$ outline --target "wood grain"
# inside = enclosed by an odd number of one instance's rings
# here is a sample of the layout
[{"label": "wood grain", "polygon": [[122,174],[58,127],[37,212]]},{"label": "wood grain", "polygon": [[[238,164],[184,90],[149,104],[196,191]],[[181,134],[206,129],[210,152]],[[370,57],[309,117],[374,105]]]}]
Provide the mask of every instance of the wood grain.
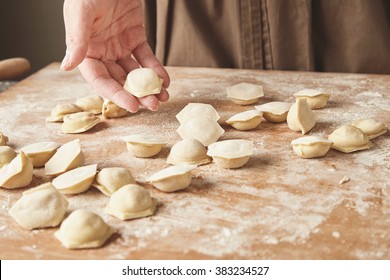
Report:
[{"label": "wood grain", "polygon": [[[104,213],[108,198],[93,188],[80,195],[68,196],[71,210],[85,207],[99,214],[118,231],[102,248],[90,250],[66,250],[52,234],[58,229],[24,230],[8,215],[8,210],[25,190],[52,179],[44,176],[42,169],[35,169],[33,181],[28,188],[13,190],[0,189],[0,259],[390,259],[390,253],[390,144],[389,133],[373,140],[370,150],[347,154],[332,150],[321,159],[299,159],[292,150],[289,142],[302,135],[289,130],[286,123],[272,124],[265,121],[254,131],[237,131],[225,124],[226,120],[235,113],[254,108],[238,106],[227,99],[225,88],[239,82],[251,82],[263,85],[265,96],[258,104],[270,101],[293,101],[293,93],[304,88],[318,88],[326,90],[332,94],[327,108],[315,111],[317,124],[309,135],[327,135],[340,125],[364,117],[372,117],[390,126],[390,76],[325,73],[283,72],[246,70],[167,67],[172,81],[169,91],[172,98],[155,113],[142,109],[137,113],[124,118],[104,120],[91,131],[76,135],[65,135],[60,130],[60,124],[46,123],[45,119],[56,104],[63,102],[74,102],[77,97],[86,96],[94,92],[77,71],[66,73],[59,70],[59,64],[54,63],[0,94],[0,131],[10,137],[10,146],[17,150],[28,144],[50,140],[62,143],[78,138],[86,157],[86,164],[98,163],[98,168],[117,166],[129,167],[138,182],[148,188],[160,203],[156,212],[152,217],[123,222]],[[224,170],[212,163],[195,169],[191,187],[175,193],[164,193],[144,183],[149,175],[167,166],[165,161],[171,146],[181,139],[175,130],[180,126],[174,116],[189,102],[200,102],[212,104],[221,115],[220,123],[226,131],[220,140],[240,138],[254,140],[255,152],[247,165],[237,170]],[[120,138],[133,133],[158,134],[164,137],[169,144],[159,155],[150,159],[132,158]],[[350,181],[340,185],[339,180],[348,175]]]}]

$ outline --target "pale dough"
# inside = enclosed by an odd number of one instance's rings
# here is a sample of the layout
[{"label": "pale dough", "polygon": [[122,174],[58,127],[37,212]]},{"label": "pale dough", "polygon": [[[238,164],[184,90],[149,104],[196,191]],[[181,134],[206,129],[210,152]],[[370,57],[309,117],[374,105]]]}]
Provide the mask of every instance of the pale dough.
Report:
[{"label": "pale dough", "polygon": [[63,246],[70,249],[96,248],[102,246],[115,231],[114,229],[107,224],[105,222],[99,215],[85,209],[78,209],[71,213],[62,223],[59,230],[55,233],[55,237],[61,242]]},{"label": "pale dough", "polygon": [[85,112],[90,112],[94,114],[101,114],[102,112],[102,108],[104,100],[101,96],[97,95],[90,95],[85,97],[77,99],[75,103],[78,106]]},{"label": "pale dough", "polygon": [[87,191],[93,182],[94,182],[97,170],[97,166],[95,163],[94,165],[90,165],[76,168],[72,170],[66,172],[53,179],[52,183],[58,191],[64,194],[78,194]]},{"label": "pale dough", "polygon": [[246,140],[237,139],[233,140],[227,140],[218,142],[211,144],[208,148],[208,155],[212,157],[214,161],[218,165],[223,168],[232,169],[239,168],[246,164],[253,153],[253,142]]},{"label": "pale dough", "polygon": [[128,115],[128,111],[126,109],[122,108],[113,102],[107,99],[105,99],[103,104],[102,107],[102,114],[104,118],[118,118],[123,117]]},{"label": "pale dough", "polygon": [[333,142],[332,148],[340,151],[346,153],[348,153],[369,148],[370,146],[369,138],[363,131],[356,127],[351,125],[343,125],[332,132],[327,138]]},{"label": "pale dough", "polygon": [[54,227],[58,226],[64,218],[68,208],[68,200],[60,193],[56,189],[51,183],[46,183],[23,192],[23,196],[13,205],[9,211],[9,213],[17,222],[20,225],[24,228],[30,230],[39,228]]},{"label": "pale dough", "polygon": [[201,142],[205,147],[217,141],[220,137],[225,132],[223,128],[215,121],[206,116],[201,115],[190,119],[185,122],[186,123],[181,124],[177,130],[182,139],[195,139]]},{"label": "pale dough", "polygon": [[161,170],[149,177],[148,181],[155,187],[160,190],[166,192],[172,192],[184,189],[188,187],[191,183],[192,177],[191,171],[198,167],[195,165],[180,165],[176,166],[172,166]]},{"label": "pale dough", "polygon": [[69,142],[61,146],[45,165],[45,172],[44,170],[45,175],[58,175],[65,172],[70,170],[81,166],[84,164],[85,158],[80,146],[78,138],[74,140]]},{"label": "pale dough", "polygon": [[103,168],[96,176],[95,182],[92,185],[101,191],[104,195],[110,196],[120,188],[125,185],[132,184],[136,183],[131,173],[127,168],[119,167],[110,167],[108,168]]},{"label": "pale dough", "polygon": [[161,92],[162,85],[163,83],[163,79],[159,78],[155,71],[149,68],[139,68],[134,70],[133,70],[128,74],[124,85],[124,89],[133,95],[139,98],[142,97],[153,94],[157,94]]},{"label": "pale dough", "polygon": [[329,140],[318,136],[307,136],[292,140],[291,144],[295,153],[299,156],[303,158],[315,158],[324,156],[329,150],[332,145],[332,141]]},{"label": "pale dough", "polygon": [[292,104],[287,102],[283,102],[275,101],[276,102],[271,102],[265,103],[261,105],[255,106],[255,109],[263,113],[263,118],[270,122],[279,123],[286,121],[288,112]]},{"label": "pale dough", "polygon": [[232,86],[227,88],[226,89],[228,98],[229,96],[233,102],[239,105],[249,105],[254,103],[258,101],[259,98],[264,96],[264,92],[263,91],[262,86],[254,84],[248,83],[243,82]]},{"label": "pale dough", "polygon": [[21,151],[18,156],[17,156],[7,165],[3,166],[0,170],[0,186],[7,189],[11,189],[20,188],[28,186],[31,182],[33,177],[33,166],[29,158]]},{"label": "pale dough", "polygon": [[51,116],[46,119],[47,122],[62,122],[65,115],[66,115],[83,111],[82,110],[82,109],[76,105],[72,103],[67,103],[63,104],[59,104],[54,108],[53,108],[51,112]]},{"label": "pale dough", "polygon": [[0,132],[0,146],[3,146],[7,145],[7,144],[9,140],[9,138],[7,136]]},{"label": "pale dough", "polygon": [[315,117],[310,107],[307,103],[306,99],[298,98],[295,103],[291,107],[287,116],[287,123],[289,128],[294,131],[301,131],[304,135],[313,128],[316,123]]},{"label": "pale dough", "polygon": [[138,134],[131,135],[121,138],[125,141],[128,150],[133,156],[138,157],[144,158],[151,157],[157,155],[166,144],[167,144],[165,140],[158,136]]},{"label": "pale dough", "polygon": [[13,149],[8,146],[0,146],[0,168],[9,163],[15,158],[17,154],[16,153]]},{"label": "pale dough", "polygon": [[68,134],[81,133],[87,131],[91,129],[100,122],[100,121],[99,117],[96,117],[94,113],[88,112],[79,112],[77,113],[69,114],[63,117],[63,123],[61,127],[61,128],[63,132]]},{"label": "pale dough", "polygon": [[370,140],[382,135],[387,132],[387,129],[384,123],[375,120],[370,118],[366,119],[360,119],[354,121],[350,124],[360,129],[367,135]]},{"label": "pale dough", "polygon": [[176,116],[176,117],[180,124],[183,124],[189,120],[194,118],[198,118],[200,116],[204,116],[209,118],[216,122],[220,119],[220,115],[218,113],[214,108],[212,105],[203,103],[188,103]]},{"label": "pale dough", "polygon": [[53,156],[60,145],[58,143],[49,141],[47,142],[42,142],[36,143],[26,146],[21,149],[27,156],[31,161],[34,167],[36,168],[44,166],[49,159]]},{"label": "pale dough", "polygon": [[174,165],[188,164],[193,165],[201,165],[206,164],[211,162],[211,158],[207,154],[207,150],[205,146],[199,141],[194,139],[185,139],[172,146],[170,153],[167,159],[167,163]]},{"label": "pale dough", "polygon": [[118,218],[122,220],[126,220],[149,216],[153,214],[155,210],[157,203],[156,199],[152,198],[148,190],[136,184],[129,184],[122,187],[114,193],[113,193],[105,210],[105,212]]},{"label": "pale dough", "polygon": [[263,113],[257,110],[250,110],[234,115],[225,122],[229,124],[236,129],[239,130],[245,131],[246,130],[251,130],[257,127],[262,121],[262,115]]},{"label": "pale dough", "polygon": [[302,98],[306,99],[307,103],[310,107],[312,109],[317,109],[324,108],[327,104],[328,101],[330,97],[330,94],[323,91],[318,90],[314,89],[304,89],[294,94],[295,98]]}]

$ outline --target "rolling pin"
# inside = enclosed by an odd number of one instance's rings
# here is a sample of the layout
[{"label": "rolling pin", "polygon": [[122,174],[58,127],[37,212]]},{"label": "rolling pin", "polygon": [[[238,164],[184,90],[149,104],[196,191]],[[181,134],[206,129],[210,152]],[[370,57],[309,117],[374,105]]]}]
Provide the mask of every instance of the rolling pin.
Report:
[{"label": "rolling pin", "polygon": [[0,81],[9,80],[14,80],[24,75],[29,71],[31,67],[30,63],[27,59],[19,57],[15,58],[13,58],[2,60],[0,62]]}]

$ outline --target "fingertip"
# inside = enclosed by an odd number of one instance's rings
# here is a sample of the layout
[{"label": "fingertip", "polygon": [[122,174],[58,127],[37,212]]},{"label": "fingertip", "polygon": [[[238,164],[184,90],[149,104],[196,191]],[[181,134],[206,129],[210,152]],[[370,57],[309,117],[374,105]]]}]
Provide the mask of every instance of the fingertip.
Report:
[{"label": "fingertip", "polygon": [[153,95],[149,95],[138,99],[141,105],[142,105],[152,111],[157,111],[159,107],[159,102],[157,98]]},{"label": "fingertip", "polygon": [[[114,97],[112,101],[118,105],[119,106],[125,109],[129,112],[132,113],[136,113],[139,109],[140,104],[138,102],[135,98],[130,97],[130,98],[127,96],[124,98],[116,98]],[[127,95],[129,94],[125,94]]]},{"label": "fingertip", "polygon": [[169,94],[165,88],[162,88],[160,93],[156,95],[157,99],[161,102],[167,102],[169,99]]}]

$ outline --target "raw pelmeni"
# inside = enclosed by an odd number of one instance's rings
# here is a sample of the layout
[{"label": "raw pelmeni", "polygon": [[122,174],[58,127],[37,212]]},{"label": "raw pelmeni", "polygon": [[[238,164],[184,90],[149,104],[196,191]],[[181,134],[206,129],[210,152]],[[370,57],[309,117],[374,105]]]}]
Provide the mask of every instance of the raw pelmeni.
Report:
[{"label": "raw pelmeni", "polygon": [[65,247],[69,249],[96,248],[102,246],[115,231],[113,228],[106,224],[104,220],[97,214],[85,209],[78,209],[71,213],[62,223],[59,230],[55,232],[55,236],[63,245]]},{"label": "raw pelmeni", "polygon": [[212,105],[203,103],[188,103],[176,116],[176,117],[180,124],[182,124],[188,121],[188,120],[202,116],[206,117],[216,122],[220,119],[220,115],[218,113],[214,108]]},{"label": "raw pelmeni", "polygon": [[302,98],[306,99],[307,103],[311,109],[317,109],[324,108],[327,104],[328,101],[330,97],[330,94],[323,91],[318,90],[314,89],[304,89],[294,94],[295,98]]},{"label": "raw pelmeni", "polygon": [[375,120],[373,119],[370,118],[366,119],[360,119],[354,121],[350,124],[358,128],[364,132],[368,137],[370,140],[375,138],[386,133],[387,129],[384,123]]},{"label": "raw pelmeni", "polygon": [[130,135],[122,138],[125,142],[128,150],[133,156],[138,157],[144,158],[151,157],[158,154],[161,150],[163,146],[167,144],[165,140],[158,136],[138,134]]},{"label": "raw pelmeni", "polygon": [[177,130],[182,139],[195,139],[201,142],[205,147],[217,141],[220,137],[225,132],[223,128],[215,121],[206,116],[202,116],[195,117],[188,120],[185,123],[181,124]]},{"label": "raw pelmeni", "polygon": [[0,170],[0,187],[8,189],[12,189],[25,187],[31,183],[33,176],[33,166],[29,158],[21,151],[8,165],[3,166]]},{"label": "raw pelmeni", "polygon": [[31,161],[33,165],[35,168],[44,166],[49,159],[54,155],[56,151],[60,146],[59,144],[55,142],[48,141],[46,142],[40,142],[32,144],[26,146],[21,149]]},{"label": "raw pelmeni", "polygon": [[7,145],[7,144],[9,140],[9,138],[7,136],[0,132],[0,146],[2,146]]},{"label": "raw pelmeni", "polygon": [[0,146],[0,168],[9,163],[15,158],[17,154],[16,153],[13,149],[8,146]]},{"label": "raw pelmeni", "polygon": [[13,205],[9,211],[9,213],[17,222],[21,226],[29,230],[40,228],[53,227],[58,226],[64,218],[68,208],[68,202],[64,196],[56,190],[56,188],[50,183],[46,183],[23,192],[23,196]]},{"label": "raw pelmeni", "polygon": [[88,95],[90,96],[83,97],[76,100],[75,104],[81,108],[83,112],[90,112],[94,114],[98,114],[102,113],[102,108],[104,100],[101,96],[97,95]]},{"label": "raw pelmeni", "polygon": [[138,98],[153,94],[157,94],[161,92],[162,85],[163,83],[163,79],[159,78],[157,74],[155,73],[153,69],[147,68],[138,68],[133,70],[128,74],[123,88]]},{"label": "raw pelmeni", "polygon": [[172,166],[161,170],[149,177],[148,181],[155,187],[160,190],[166,192],[171,192],[184,189],[190,185],[192,177],[191,171],[197,167],[196,165],[179,165],[177,166]]},{"label": "raw pelmeni", "polygon": [[194,139],[185,139],[172,146],[170,153],[167,159],[167,163],[174,165],[188,164],[193,165],[199,165],[206,164],[211,162],[211,158],[207,154],[207,150],[205,146],[199,141]]},{"label": "raw pelmeni", "polygon": [[62,122],[65,115],[71,114],[73,113],[82,112],[82,109],[76,105],[72,103],[66,103],[64,104],[60,104],[56,105],[56,107],[52,109],[50,117],[49,117],[45,120],[48,122]]},{"label": "raw pelmeni", "polygon": [[110,196],[120,188],[125,185],[132,184],[136,183],[131,173],[127,168],[119,167],[110,167],[108,168],[103,168],[96,176],[95,181],[92,185],[101,191],[104,195]]},{"label": "raw pelmeni", "polygon": [[157,201],[151,197],[148,190],[136,184],[129,184],[122,187],[113,193],[105,210],[105,212],[114,216],[122,220],[126,220],[149,216],[153,214],[156,207]]},{"label": "raw pelmeni", "polygon": [[286,121],[288,112],[292,104],[287,102],[281,102],[278,101],[274,102],[269,102],[261,105],[255,106],[255,109],[263,113],[262,115],[264,119],[265,119],[270,122],[279,123]]},{"label": "raw pelmeni", "polygon": [[316,123],[315,117],[314,114],[309,106],[306,101],[306,99],[302,99],[298,98],[294,104],[291,107],[288,113],[287,118],[287,123],[289,128],[294,131],[301,131],[303,135],[304,134],[305,134],[313,128]]},{"label": "raw pelmeni", "polygon": [[87,191],[93,182],[94,181],[97,169],[97,165],[96,164],[90,165],[76,168],[72,170],[66,172],[60,175],[53,180],[52,183],[61,193],[66,194],[78,194]]},{"label": "raw pelmeni", "polygon": [[263,113],[257,110],[250,110],[234,115],[225,122],[229,124],[233,127],[238,130],[250,130],[255,128],[261,123],[262,119],[262,115]]},{"label": "raw pelmeni", "polygon": [[105,99],[103,104],[102,107],[102,113],[103,117],[107,119],[110,118],[118,118],[123,117],[128,115],[128,111],[126,109],[122,108],[113,102],[107,99]]},{"label": "raw pelmeni", "polygon": [[63,132],[68,134],[81,133],[87,131],[91,129],[100,122],[100,119],[90,112],[79,112],[77,113],[69,114],[64,117],[63,119],[63,123],[61,127],[61,128]]},{"label": "raw pelmeni", "polygon": [[321,137],[315,136],[304,136],[306,137],[301,137],[292,141],[291,144],[295,153],[299,156],[303,158],[315,158],[324,156],[328,151],[332,145],[332,141],[329,140]]},{"label": "raw pelmeni", "polygon": [[208,155],[212,157],[214,161],[221,167],[231,169],[235,168],[239,168],[246,164],[253,153],[253,145],[252,141],[237,139],[233,140],[227,140],[218,142],[211,144],[208,148]]},{"label": "raw pelmeni", "polygon": [[348,153],[369,148],[370,146],[369,138],[363,131],[356,127],[351,125],[343,125],[332,132],[327,138],[333,142],[332,148],[340,151],[346,153]]},{"label": "raw pelmeni", "polygon": [[263,91],[262,86],[254,84],[248,83],[243,82],[232,86],[227,88],[226,89],[228,97],[230,97],[233,102],[240,105],[247,105],[252,104],[258,101],[259,98],[264,96],[264,92]]},{"label": "raw pelmeni", "polygon": [[78,138],[74,140],[69,142],[61,146],[45,165],[45,175],[57,175],[78,167],[82,166],[84,164],[85,158],[80,146]]}]

